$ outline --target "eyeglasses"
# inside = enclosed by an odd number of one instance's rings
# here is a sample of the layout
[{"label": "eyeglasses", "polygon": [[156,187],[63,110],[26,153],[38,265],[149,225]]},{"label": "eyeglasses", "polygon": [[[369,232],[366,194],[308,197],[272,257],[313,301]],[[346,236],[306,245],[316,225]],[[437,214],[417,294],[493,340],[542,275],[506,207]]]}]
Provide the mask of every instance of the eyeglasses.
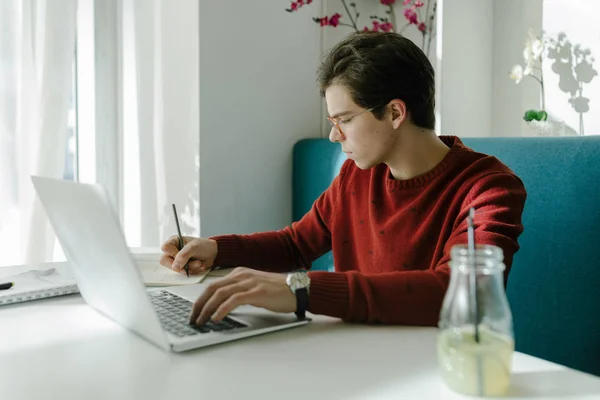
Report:
[{"label": "eyeglasses", "polygon": [[344,124],[348,123],[353,119],[362,114],[367,112],[371,112],[380,106],[376,106],[376,107],[369,108],[359,112],[359,113],[353,115],[345,118],[343,119],[339,119],[337,120],[327,115],[327,119],[332,127],[335,127],[338,132],[342,135],[343,135],[342,128],[341,130],[340,124]]}]

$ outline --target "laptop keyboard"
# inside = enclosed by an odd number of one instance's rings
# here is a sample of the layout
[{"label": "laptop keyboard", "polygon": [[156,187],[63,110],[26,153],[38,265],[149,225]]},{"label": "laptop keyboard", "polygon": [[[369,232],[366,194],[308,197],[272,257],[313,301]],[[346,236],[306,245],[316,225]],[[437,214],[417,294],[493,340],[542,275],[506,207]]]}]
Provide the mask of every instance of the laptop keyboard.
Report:
[{"label": "laptop keyboard", "polygon": [[193,304],[192,302],[179,296],[169,292],[160,290],[162,291],[150,292],[150,298],[162,325],[166,330],[179,337],[192,336],[204,333],[226,331],[247,327],[247,325],[226,317],[220,322],[216,322],[210,321],[201,326],[191,325],[188,322]]}]

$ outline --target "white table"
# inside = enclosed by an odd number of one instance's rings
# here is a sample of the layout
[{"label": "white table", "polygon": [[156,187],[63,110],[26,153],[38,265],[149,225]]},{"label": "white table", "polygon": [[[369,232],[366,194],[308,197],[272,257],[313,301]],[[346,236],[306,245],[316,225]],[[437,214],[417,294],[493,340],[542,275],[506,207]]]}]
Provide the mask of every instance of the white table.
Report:
[{"label": "white table", "polygon": [[[310,325],[179,354],[163,352],[92,309],[77,295],[0,307],[0,399],[145,399],[368,399],[466,399],[446,388],[438,374],[435,347],[437,330],[432,328],[350,325],[331,318],[316,316]],[[515,353],[510,399],[600,399],[600,378],[582,373],[520,353]],[[0,277],[15,270],[0,270]]]}]

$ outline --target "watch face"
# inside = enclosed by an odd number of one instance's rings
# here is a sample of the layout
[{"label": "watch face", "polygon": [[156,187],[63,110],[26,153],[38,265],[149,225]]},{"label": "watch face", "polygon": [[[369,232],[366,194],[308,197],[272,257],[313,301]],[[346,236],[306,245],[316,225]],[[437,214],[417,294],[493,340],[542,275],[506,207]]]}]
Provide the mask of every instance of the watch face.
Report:
[{"label": "watch face", "polygon": [[296,291],[295,290],[309,286],[310,280],[306,274],[307,273],[293,273],[288,276],[288,284],[292,290]]}]

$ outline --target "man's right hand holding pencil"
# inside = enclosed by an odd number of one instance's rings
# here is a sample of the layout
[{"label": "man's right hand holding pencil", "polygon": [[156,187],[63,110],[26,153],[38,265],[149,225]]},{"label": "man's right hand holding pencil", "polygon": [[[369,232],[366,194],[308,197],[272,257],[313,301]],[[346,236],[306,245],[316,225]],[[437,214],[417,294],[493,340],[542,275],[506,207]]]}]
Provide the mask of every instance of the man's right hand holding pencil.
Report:
[{"label": "man's right hand holding pencil", "polygon": [[215,240],[185,236],[183,236],[184,246],[180,251],[178,247],[179,242],[179,238],[176,234],[166,241],[161,247],[163,253],[160,259],[160,264],[165,267],[169,268],[176,272],[182,272],[185,265],[188,264],[190,274],[196,274],[205,271],[213,266],[218,250],[217,242]]}]

